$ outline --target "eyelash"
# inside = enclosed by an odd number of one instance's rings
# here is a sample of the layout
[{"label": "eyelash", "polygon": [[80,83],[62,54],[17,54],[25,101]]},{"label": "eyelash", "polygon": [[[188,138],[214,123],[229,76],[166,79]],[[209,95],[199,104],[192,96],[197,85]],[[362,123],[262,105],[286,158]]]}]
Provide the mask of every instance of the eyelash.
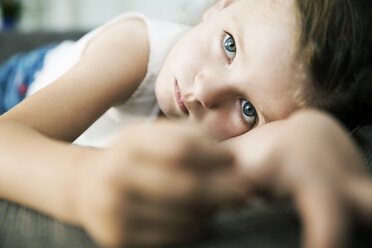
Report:
[{"label": "eyelash", "polygon": [[[250,125],[250,129],[248,130],[251,130],[256,127],[256,126],[258,122],[258,114],[256,114],[254,122]],[[242,117],[243,119],[244,122],[244,117]],[[246,121],[245,123],[247,123]]]},{"label": "eyelash", "polygon": [[[225,52],[224,43],[225,36],[228,35],[234,38],[229,32],[225,31],[223,31],[219,39],[220,52],[224,59],[230,64],[231,64],[233,60],[230,60],[227,56]],[[252,130],[257,125],[258,121],[258,116],[257,112],[253,123],[252,124],[248,124],[248,123],[243,116],[242,112],[240,115],[241,121],[242,121],[244,125],[249,126],[249,130]],[[244,100],[242,99],[241,98],[240,103]],[[241,112],[241,109],[240,110]]]},{"label": "eyelash", "polygon": [[[224,59],[230,64],[231,64],[233,60],[230,60],[226,54],[225,52],[224,43],[225,36],[228,35],[232,37],[234,40],[234,38],[229,32],[225,31],[223,31],[219,39],[220,52]],[[240,115],[241,120],[245,126],[249,126],[249,130],[251,130],[257,125],[258,121],[258,116],[257,112],[253,123],[251,124],[248,123],[245,119],[242,113]],[[243,100],[243,97],[240,101],[240,104]],[[241,109],[240,110],[241,112]]]},{"label": "eyelash", "polygon": [[[240,109],[240,115],[241,121],[242,121],[244,125],[249,126],[249,130],[247,131],[249,131],[256,127],[257,123],[258,123],[259,117],[256,109],[256,113],[254,121],[252,124],[249,124],[245,119],[242,113],[241,112],[241,107]],[[240,107],[243,100],[244,100],[248,101],[245,98],[241,98],[240,101],[240,105],[239,103]]]},{"label": "eyelash", "polygon": [[223,31],[222,34],[219,39],[220,52],[224,59],[230,64],[232,63],[232,60],[229,59],[224,51],[224,39],[226,35],[231,35],[229,36],[233,37],[229,32],[225,31]]}]

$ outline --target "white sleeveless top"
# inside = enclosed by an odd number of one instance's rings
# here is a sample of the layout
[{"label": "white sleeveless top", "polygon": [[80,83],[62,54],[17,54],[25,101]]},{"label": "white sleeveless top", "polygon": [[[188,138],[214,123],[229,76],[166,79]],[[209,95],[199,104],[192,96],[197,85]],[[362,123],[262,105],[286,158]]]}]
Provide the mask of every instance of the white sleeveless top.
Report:
[{"label": "white sleeveless top", "polygon": [[35,74],[35,81],[30,87],[27,94],[32,94],[56,80],[70,69],[74,65],[78,62],[86,46],[91,39],[105,28],[114,23],[121,20],[134,17],[143,19],[147,27],[150,45],[150,51],[147,72],[144,79],[131,97],[124,103],[118,106],[112,107],[81,135],[74,143],[82,146],[103,147],[107,146],[116,131],[125,124],[132,121],[140,119],[149,122],[154,121],[157,117],[160,110],[155,95],[154,86],[157,76],[166,57],[170,49],[179,36],[188,30],[190,27],[176,23],[150,19],[139,13],[125,13],[100,27],[95,29],[84,36],[76,42],[70,41],[65,41],[48,53],[45,58],[43,69]]}]

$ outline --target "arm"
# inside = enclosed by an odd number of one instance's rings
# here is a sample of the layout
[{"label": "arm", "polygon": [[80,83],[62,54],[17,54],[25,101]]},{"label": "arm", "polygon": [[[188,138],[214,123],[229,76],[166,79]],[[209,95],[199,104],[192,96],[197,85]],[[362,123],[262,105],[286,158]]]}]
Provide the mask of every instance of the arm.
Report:
[{"label": "arm", "polygon": [[356,147],[342,127],[328,115],[315,111],[304,111],[294,115],[287,120],[269,124],[248,134],[231,141],[231,145],[236,153],[242,172],[245,176],[246,189],[252,193],[269,195],[275,198],[293,198],[302,217],[305,235],[304,246],[309,248],[342,247],[346,246],[351,220],[355,218],[372,223],[372,180]]},{"label": "arm", "polygon": [[[0,118],[0,197],[38,210],[67,222],[82,226],[101,244],[114,246],[126,243],[137,245],[158,245],[181,242],[199,235],[208,216],[220,204],[242,198],[242,191],[232,183],[232,177],[215,171],[228,170],[232,164],[230,153],[213,145],[215,143],[195,128],[182,124],[161,123],[155,126],[135,127],[118,136],[116,141],[108,149],[100,150],[71,146],[68,142],[72,141],[112,105],[128,98],[136,88],[146,72],[148,45],[143,32],[143,24],[135,20],[110,27],[91,42],[79,63],[54,83],[27,99]],[[137,225],[142,223],[149,223],[150,225]],[[185,233],[185,228],[191,231]]]},{"label": "arm", "polygon": [[85,176],[82,171],[85,164],[91,162],[87,160],[93,159],[99,151],[86,148],[71,146],[62,142],[55,141],[41,135],[34,130],[28,127],[17,123],[7,122],[0,122],[0,149],[1,153],[0,158],[0,198],[15,202],[32,208],[70,223],[80,225],[82,224],[77,214],[76,203],[76,191],[80,181]]},{"label": "arm", "polygon": [[[66,143],[55,140],[73,141],[93,122],[111,106],[120,99],[128,98],[142,79],[146,70],[148,48],[146,32],[144,25],[140,20],[128,20],[118,23],[105,30],[90,42],[79,63],[57,81],[24,101],[4,115],[0,117],[0,178],[1,184],[0,197],[33,207],[56,216],[60,216],[64,219],[70,219],[68,213],[52,212],[61,201],[67,203],[71,197],[68,192],[75,192],[66,188],[75,186],[68,182],[77,176],[75,170],[88,149],[71,147]],[[134,39],[139,50],[127,49]],[[57,188],[51,189],[47,186],[52,182],[60,182],[60,185],[52,184]],[[51,197],[56,201],[47,201]],[[132,35],[128,40],[128,33]],[[27,190],[29,194],[24,194]]]},{"label": "arm", "polygon": [[[0,121],[11,121],[23,124],[46,136],[56,139],[72,142],[109,108],[120,101],[124,101],[130,97],[142,80],[147,70],[147,65],[149,50],[147,33],[145,25],[141,20],[129,19],[115,24],[102,31],[88,45],[78,63],[64,75],[47,87],[26,99],[1,117]],[[132,48],[135,43],[135,49]]]},{"label": "arm", "polygon": [[[228,173],[232,168],[232,158],[230,153],[208,138],[197,128],[179,123],[159,123],[153,126],[136,126],[125,130],[117,136],[116,140],[107,150],[98,150],[67,145],[63,142],[56,141],[41,135],[32,129],[17,123],[3,122],[0,125],[0,134],[7,142],[0,142],[0,197],[36,209],[66,222],[84,227],[96,241],[103,245],[116,246],[124,244],[154,246],[184,242],[199,236],[210,214],[220,205],[243,199],[243,193],[240,186],[236,184],[234,175]],[[191,230],[185,234],[185,228]]]},{"label": "arm", "polygon": [[[31,207],[74,224],[82,224],[76,214],[76,190],[82,177],[82,167],[94,160],[100,151],[85,148],[73,147],[68,143],[75,139],[112,105],[129,97],[136,88],[144,76],[147,68],[148,50],[147,34],[144,22],[134,19],[120,22],[108,28],[92,40],[84,52],[82,59],[67,73],[49,86],[32,96],[26,99],[16,107],[0,117],[0,197]],[[132,49],[133,42],[139,49]]]}]

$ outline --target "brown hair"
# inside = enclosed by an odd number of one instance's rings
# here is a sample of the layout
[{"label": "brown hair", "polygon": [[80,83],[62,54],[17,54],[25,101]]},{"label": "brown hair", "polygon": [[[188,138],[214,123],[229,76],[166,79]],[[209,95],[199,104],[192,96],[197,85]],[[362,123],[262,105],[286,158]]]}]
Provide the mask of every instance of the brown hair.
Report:
[{"label": "brown hair", "polygon": [[371,40],[372,27],[371,22],[372,0],[297,0],[298,8],[302,21],[301,44],[304,58],[308,66],[312,83],[308,90],[306,102],[310,106],[328,111],[341,121],[349,129],[354,128],[363,122],[371,121],[372,113],[372,62]]}]

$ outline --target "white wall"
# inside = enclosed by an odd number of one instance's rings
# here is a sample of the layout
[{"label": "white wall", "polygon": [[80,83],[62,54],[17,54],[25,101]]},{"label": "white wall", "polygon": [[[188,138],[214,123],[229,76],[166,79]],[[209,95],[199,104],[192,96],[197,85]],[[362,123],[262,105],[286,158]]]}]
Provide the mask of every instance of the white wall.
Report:
[{"label": "white wall", "polygon": [[37,30],[51,30],[62,31],[74,29],[80,29],[87,30],[99,25],[117,15],[126,11],[140,11],[149,16],[163,18],[183,22],[198,22],[203,11],[216,0],[22,0],[24,11],[19,29],[28,31]]}]

